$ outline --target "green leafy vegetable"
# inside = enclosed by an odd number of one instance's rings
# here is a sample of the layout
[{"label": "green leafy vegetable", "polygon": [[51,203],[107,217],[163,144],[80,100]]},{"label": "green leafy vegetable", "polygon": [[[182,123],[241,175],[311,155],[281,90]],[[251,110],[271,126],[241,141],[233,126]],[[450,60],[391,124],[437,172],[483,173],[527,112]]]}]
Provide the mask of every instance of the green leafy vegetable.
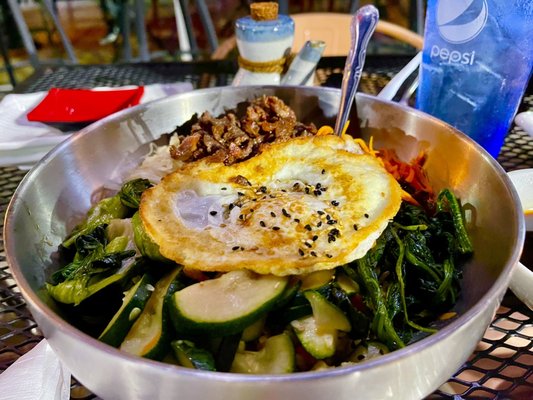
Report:
[{"label": "green leafy vegetable", "polygon": [[446,209],[446,202],[453,221],[454,227],[458,242],[458,247],[461,253],[468,254],[473,252],[473,247],[466,231],[461,208],[457,199],[451,192],[449,189],[444,189],[439,194],[437,200],[437,209],[440,213]]},{"label": "green leafy vegetable", "polygon": [[[135,255],[135,250],[117,251],[108,251],[108,245],[105,230],[105,225],[98,225],[90,234],[78,236],[75,242],[77,252],[72,262],[54,273],[52,277],[52,284],[47,283],[46,287],[51,296],[59,302],[67,304],[77,304],[109,285],[122,279],[127,271],[121,270],[123,260],[131,258]],[[111,246],[111,250],[117,250],[117,241]]]},{"label": "green leafy vegetable", "polygon": [[89,210],[86,220],[75,228],[73,232],[62,244],[64,247],[69,248],[73,245],[80,236],[89,234],[97,227],[103,224],[109,224],[112,219],[119,219],[126,218],[130,212],[129,208],[123,205],[118,194],[112,197],[104,199],[99,202]]},{"label": "green leafy vegetable", "polygon": [[135,210],[139,208],[142,193],[147,189],[153,186],[149,180],[145,179],[139,178],[127,182],[122,185],[121,189],[118,194],[119,197],[122,204],[126,206]]},{"label": "green leafy vegetable", "polygon": [[420,207],[404,203],[394,220],[378,240],[375,246],[361,259],[352,264],[351,268],[343,268],[349,275],[359,281],[366,294],[366,303],[373,315],[371,329],[374,335],[391,349],[401,347],[418,332],[433,333],[436,329],[424,325],[437,319],[440,313],[452,306],[458,297],[460,289],[459,283],[460,271],[455,267],[468,255],[472,253],[472,246],[466,232],[461,208],[458,201],[449,189],[445,189],[438,195],[437,210],[432,216]]},{"label": "green leafy vegetable", "polygon": [[379,339],[389,347],[394,349],[404,347],[405,345],[394,327],[387,308],[387,300],[381,289],[376,272],[376,265],[374,261],[378,260],[369,253],[374,253],[374,250],[370,250],[364,257],[356,261],[356,268],[361,280],[367,291],[369,304],[374,313],[372,324],[372,329]]}]

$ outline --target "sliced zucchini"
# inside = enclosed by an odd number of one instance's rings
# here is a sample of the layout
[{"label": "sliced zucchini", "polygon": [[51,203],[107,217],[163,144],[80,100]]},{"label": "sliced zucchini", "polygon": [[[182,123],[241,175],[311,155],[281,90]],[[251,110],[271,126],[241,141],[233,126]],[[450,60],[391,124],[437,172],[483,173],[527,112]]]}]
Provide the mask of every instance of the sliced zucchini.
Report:
[{"label": "sliced zucchini", "polygon": [[299,340],[307,352],[317,359],[323,359],[334,355],[337,347],[338,335],[339,330],[347,332],[351,330],[350,322],[340,309],[328,301],[316,291],[306,291],[304,294],[310,303],[313,311],[313,315],[290,322]]},{"label": "sliced zucchini", "polygon": [[297,279],[290,279],[284,291],[283,295],[278,298],[273,308],[275,310],[283,308],[293,301],[295,297],[299,291],[301,286],[301,281]]},{"label": "sliced zucchini", "polygon": [[309,316],[291,322],[292,327],[301,344],[307,352],[317,359],[322,359],[333,356],[335,352],[337,343],[337,336],[338,334],[336,329],[324,330],[326,329],[318,329],[315,318],[313,316]]},{"label": "sliced zucchini", "polygon": [[269,275],[259,275],[247,270],[237,270],[226,273],[217,278],[197,283],[175,293],[170,300],[170,315],[177,332],[216,334],[218,336],[232,335],[239,332],[260,318],[274,306],[278,298],[283,294],[288,282],[288,278]]},{"label": "sliced zucchini", "polygon": [[139,212],[136,212],[131,219],[131,225],[132,223],[134,241],[135,245],[141,254],[146,257],[155,261],[166,263],[170,262],[169,260],[162,256],[159,250],[159,246],[155,243],[147,233],[144,228],[144,226],[141,218]]},{"label": "sliced zucchini", "polygon": [[260,337],[266,322],[266,315],[265,315],[247,327],[243,330],[241,340],[245,342],[253,341],[254,340]]},{"label": "sliced zucchini", "polygon": [[121,307],[115,314],[107,326],[99,337],[99,340],[112,346],[117,347],[120,345],[144,307],[153,290],[153,278],[146,273],[133,287],[126,292]]},{"label": "sliced zucchini", "polygon": [[288,334],[284,333],[268,338],[263,348],[258,351],[237,351],[231,368],[231,372],[239,373],[260,374],[280,374],[293,372],[295,367],[295,352],[293,344]]},{"label": "sliced zucchini", "polygon": [[338,285],[346,294],[350,296],[352,295],[360,292],[360,289],[358,283],[356,282],[351,278],[343,272],[339,272],[336,277],[336,281]]},{"label": "sliced zucchini", "polygon": [[315,319],[318,330],[340,330],[346,332],[348,332],[352,329],[349,321],[345,314],[336,306],[327,300],[316,291],[306,291],[304,294],[311,305],[313,312],[313,316]]},{"label": "sliced zucchini", "polygon": [[212,354],[207,350],[196,347],[193,342],[186,340],[176,340],[171,342],[171,346],[175,356],[181,366],[188,368],[212,371],[216,371],[215,365],[215,361]]},{"label": "sliced zucchini", "polygon": [[335,272],[334,268],[329,270],[321,270],[310,273],[302,277],[302,284],[300,290],[304,291],[305,290],[317,289],[326,285],[330,282],[335,278]]},{"label": "sliced zucchini", "polygon": [[166,301],[175,291],[180,289],[183,285],[178,279],[182,268],[176,268],[169,273],[157,282],[153,292],[140,315],[135,322],[121,344],[120,349],[128,353],[148,358],[157,359],[161,359],[169,349],[170,343],[169,337],[170,333],[167,318],[167,314],[164,309]]}]

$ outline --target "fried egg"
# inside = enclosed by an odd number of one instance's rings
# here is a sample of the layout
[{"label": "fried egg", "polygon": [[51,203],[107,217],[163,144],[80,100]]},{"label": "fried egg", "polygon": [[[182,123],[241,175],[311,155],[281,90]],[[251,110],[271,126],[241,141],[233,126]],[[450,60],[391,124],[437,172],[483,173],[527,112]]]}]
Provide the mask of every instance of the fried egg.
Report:
[{"label": "fried egg", "polygon": [[247,268],[260,274],[292,275],[333,268],[364,256],[397,212],[401,202],[401,189],[398,183],[383,167],[377,158],[363,153],[351,137],[327,135],[294,139],[269,146],[260,154],[246,161],[229,166],[201,161],[189,164],[163,178],[161,183],[144,192],[140,206],[140,214],[147,233],[159,247],[162,255],[188,268],[206,271],[228,271]]}]

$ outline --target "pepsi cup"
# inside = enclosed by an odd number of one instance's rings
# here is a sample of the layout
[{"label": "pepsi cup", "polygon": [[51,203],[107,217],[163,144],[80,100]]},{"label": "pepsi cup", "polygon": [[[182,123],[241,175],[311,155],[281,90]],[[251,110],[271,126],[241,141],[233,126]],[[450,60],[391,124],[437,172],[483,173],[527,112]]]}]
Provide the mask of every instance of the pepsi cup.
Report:
[{"label": "pepsi cup", "polygon": [[423,54],[420,72],[420,84],[417,96],[417,108],[449,123],[474,139],[494,157],[498,156],[532,72],[533,60],[533,0],[428,0]]}]

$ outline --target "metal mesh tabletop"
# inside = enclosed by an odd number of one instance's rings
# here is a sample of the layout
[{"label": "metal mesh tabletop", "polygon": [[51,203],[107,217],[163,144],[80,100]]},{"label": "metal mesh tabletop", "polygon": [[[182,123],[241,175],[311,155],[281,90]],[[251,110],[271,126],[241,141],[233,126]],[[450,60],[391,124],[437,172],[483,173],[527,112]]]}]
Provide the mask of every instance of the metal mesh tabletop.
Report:
[{"label": "metal mesh tabletop", "polygon": [[[470,358],[451,379],[429,398],[434,399],[468,399],[479,398],[502,399],[533,399],[533,312],[521,304],[512,294],[508,292],[495,318]],[[67,66],[44,69],[17,88],[17,92],[31,92],[47,90],[53,87],[83,87],[133,85],[182,81],[191,82],[195,88],[226,85],[230,83],[236,70],[234,62],[204,63],[111,65],[107,66]],[[4,371],[19,357],[31,349],[43,338],[27,308],[7,265],[2,237],[0,244],[0,372]],[[517,127],[513,127],[506,140],[498,161],[507,170],[533,168],[533,139]],[[369,58],[360,87],[363,92],[376,94],[405,63],[405,59]],[[25,172],[13,167],[0,168],[0,220],[2,231],[4,216],[8,203]],[[319,64],[317,78],[320,84],[334,86],[340,85],[341,60],[330,61]],[[95,397],[73,379],[71,394],[71,399],[91,399]],[[533,94],[531,84],[527,95],[523,100],[520,111],[528,109],[533,110]]]}]

